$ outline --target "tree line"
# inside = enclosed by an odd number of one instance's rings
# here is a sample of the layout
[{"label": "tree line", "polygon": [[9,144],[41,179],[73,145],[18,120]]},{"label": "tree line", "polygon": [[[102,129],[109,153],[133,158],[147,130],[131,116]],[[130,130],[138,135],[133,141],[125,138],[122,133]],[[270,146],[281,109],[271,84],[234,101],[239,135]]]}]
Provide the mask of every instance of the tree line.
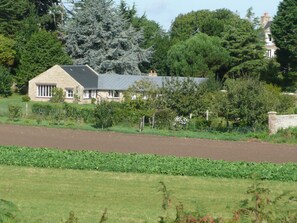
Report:
[{"label": "tree line", "polygon": [[147,19],[146,15],[138,16],[135,5],[129,7],[124,0],[118,6],[109,0],[82,0],[78,1],[46,0],[3,0],[0,4],[0,94],[6,96],[12,93],[10,89],[13,82],[20,93],[26,93],[28,80],[56,64],[88,64],[100,73],[113,73],[137,75],[148,72],[152,69],[162,76],[213,77],[220,81],[245,77],[251,77],[264,82],[278,86],[285,90],[296,90],[297,67],[296,8],[297,3],[293,0],[283,0],[279,5],[277,14],[274,18],[271,28],[273,37],[278,48],[275,59],[267,59],[265,55],[263,28],[251,8],[247,10],[247,15],[243,18],[228,9],[208,10],[200,10],[178,15],[172,23],[170,30],[166,32],[154,21]]}]

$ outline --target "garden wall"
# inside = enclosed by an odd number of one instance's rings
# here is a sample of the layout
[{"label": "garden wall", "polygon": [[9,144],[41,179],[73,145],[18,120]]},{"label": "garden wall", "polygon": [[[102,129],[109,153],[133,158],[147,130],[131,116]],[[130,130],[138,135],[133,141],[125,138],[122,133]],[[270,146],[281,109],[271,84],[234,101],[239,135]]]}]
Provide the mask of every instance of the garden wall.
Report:
[{"label": "garden wall", "polygon": [[274,134],[280,129],[285,129],[291,127],[297,127],[297,114],[293,115],[277,115],[277,113],[275,112],[270,112],[268,113],[269,117],[269,130],[270,134]]}]

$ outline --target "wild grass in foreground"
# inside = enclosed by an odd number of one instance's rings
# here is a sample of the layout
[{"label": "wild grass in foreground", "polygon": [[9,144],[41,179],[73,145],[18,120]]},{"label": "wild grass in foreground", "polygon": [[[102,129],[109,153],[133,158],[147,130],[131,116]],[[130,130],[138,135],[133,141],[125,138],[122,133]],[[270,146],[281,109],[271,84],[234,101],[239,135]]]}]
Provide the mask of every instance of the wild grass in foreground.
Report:
[{"label": "wild grass in foreground", "polygon": [[236,162],[219,161],[190,157],[179,157],[154,155],[136,154],[106,153],[95,151],[78,151],[41,148],[36,149],[24,147],[8,146],[0,146],[0,164],[4,165],[27,166],[49,168],[78,169],[119,172],[145,173],[154,174],[174,175],[197,176],[205,176],[223,178],[236,178],[241,179],[252,178],[256,175],[259,179],[266,180],[293,181],[297,181],[297,163],[291,163],[278,164],[268,163]]},{"label": "wild grass in foreground", "polygon": [[[51,169],[9,166],[0,166],[0,198],[14,203],[19,209],[18,217],[28,223],[51,223],[66,222],[70,212],[74,212],[80,223],[90,223],[99,222],[105,208],[107,208],[107,223],[156,223],[160,216],[167,216],[174,219],[176,213],[175,206],[183,203],[185,210],[197,212],[203,215],[210,215],[227,219],[232,218],[233,212],[240,207],[240,202],[251,197],[245,193],[253,182],[252,180],[246,180],[204,177],[171,176],[147,174],[120,173],[80,170]],[[271,196],[275,197],[286,191],[296,191],[296,182],[261,181],[263,187],[268,187],[271,191]],[[159,181],[165,183],[170,194],[171,206],[165,213],[162,207],[163,201]],[[296,203],[287,204],[281,203],[277,208],[278,213],[293,212],[297,209]]]}]

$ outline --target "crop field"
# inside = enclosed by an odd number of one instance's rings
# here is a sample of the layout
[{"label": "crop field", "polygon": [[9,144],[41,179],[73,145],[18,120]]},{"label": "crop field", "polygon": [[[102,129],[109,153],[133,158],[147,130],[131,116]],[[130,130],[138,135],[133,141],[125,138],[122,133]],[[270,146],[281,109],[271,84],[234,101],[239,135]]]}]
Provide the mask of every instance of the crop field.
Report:
[{"label": "crop field", "polygon": [[[26,222],[56,222],[65,221],[72,210],[79,221],[89,223],[98,222],[105,208],[107,208],[108,223],[129,222],[157,222],[159,216],[165,215],[162,209],[162,195],[160,191],[160,181],[164,182],[169,190],[172,202],[169,214],[174,218],[175,210],[174,206],[182,202],[187,210],[196,211],[200,213],[231,218],[233,211],[239,208],[240,201],[250,197],[246,194],[247,188],[254,182],[250,180],[203,177],[173,176],[153,174],[125,173],[118,173],[82,170],[50,169],[26,167],[6,166],[0,165],[0,198],[11,201],[19,207],[18,215]],[[273,197],[287,190],[296,192],[296,182],[262,181],[262,185],[269,188]],[[297,203],[280,207],[280,211],[289,210],[297,210]]]}]

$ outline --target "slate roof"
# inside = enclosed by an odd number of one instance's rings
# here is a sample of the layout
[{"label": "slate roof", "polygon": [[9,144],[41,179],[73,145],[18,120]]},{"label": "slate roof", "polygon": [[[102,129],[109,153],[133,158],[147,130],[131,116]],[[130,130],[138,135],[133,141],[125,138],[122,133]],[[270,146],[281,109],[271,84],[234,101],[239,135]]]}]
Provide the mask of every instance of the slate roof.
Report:
[{"label": "slate roof", "polygon": [[[179,79],[177,80],[182,81],[186,79],[187,78],[182,77],[178,77],[158,76],[143,76],[129,75],[109,74],[99,74],[98,83],[98,89],[103,90],[126,90],[130,87],[137,81],[144,80],[148,80],[152,82],[158,86],[158,87],[162,87],[163,84],[168,80],[172,78]],[[195,82],[199,84],[207,79],[203,78],[192,78]]]},{"label": "slate roof", "polygon": [[97,89],[98,85],[98,74],[88,66],[86,65],[62,65],[61,68],[65,71],[73,78],[79,83],[86,89]]},{"label": "slate roof", "polygon": [[[159,87],[161,87],[168,79],[173,78],[177,79],[180,81],[187,79],[184,77],[179,77],[157,76],[148,76],[130,75],[108,74],[99,74],[92,69],[86,65],[62,65],[61,68],[65,71],[73,78],[85,88],[83,89],[114,90],[126,90],[130,87],[136,82],[142,80],[147,80],[151,81]],[[195,82],[199,84],[207,78],[192,78]]]}]

